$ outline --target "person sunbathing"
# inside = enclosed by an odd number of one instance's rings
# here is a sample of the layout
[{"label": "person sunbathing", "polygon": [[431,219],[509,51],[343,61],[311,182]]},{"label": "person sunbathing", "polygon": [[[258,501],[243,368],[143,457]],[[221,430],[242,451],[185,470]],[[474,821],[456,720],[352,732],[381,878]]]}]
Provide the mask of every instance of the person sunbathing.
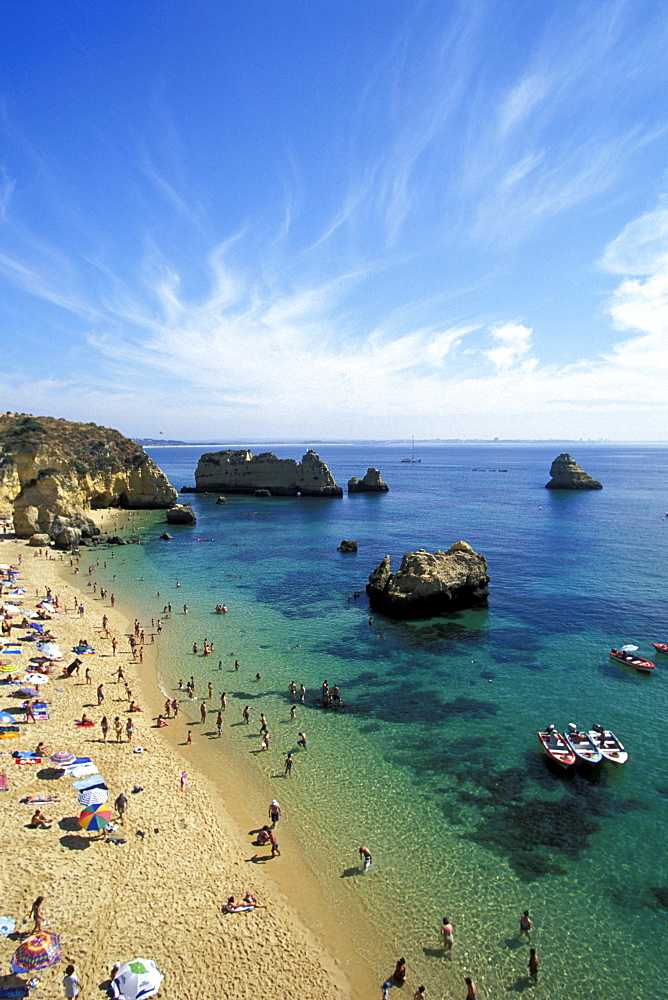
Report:
[{"label": "person sunbathing", "polygon": [[93,725],[93,721],[88,718],[86,713],[84,712],[83,711],[81,719],[79,724],[83,726],[88,726]]},{"label": "person sunbathing", "polygon": [[260,904],[254,894],[250,892],[246,892],[243,898],[242,904],[251,905],[257,908],[267,908],[266,904]]},{"label": "person sunbathing", "polygon": [[128,707],[128,712],[141,712],[143,711],[141,707],[133,700],[130,704],[129,709]]},{"label": "person sunbathing", "polygon": [[51,826],[51,820],[50,822],[38,808],[33,815],[28,826],[35,829],[49,829]]},{"label": "person sunbathing", "polygon": [[158,717],[156,725],[158,727],[164,727],[168,725],[168,723],[164,718],[162,714],[161,713]]},{"label": "person sunbathing", "polygon": [[34,753],[37,756],[46,756],[48,753],[47,749],[44,743],[40,741],[36,747]]}]

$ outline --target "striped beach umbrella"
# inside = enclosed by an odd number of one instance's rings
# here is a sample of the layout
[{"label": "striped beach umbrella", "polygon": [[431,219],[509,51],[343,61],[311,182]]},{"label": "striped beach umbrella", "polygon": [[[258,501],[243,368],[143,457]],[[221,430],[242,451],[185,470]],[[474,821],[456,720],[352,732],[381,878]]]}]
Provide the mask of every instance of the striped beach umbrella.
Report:
[{"label": "striped beach umbrella", "polygon": [[101,805],[107,801],[109,794],[108,790],[100,787],[83,790],[78,797],[78,802],[85,810],[89,810]]},{"label": "striped beach umbrella", "polygon": [[99,831],[103,829],[112,822],[113,815],[110,809],[106,808],[102,805],[84,810],[79,816],[78,821],[81,828],[88,831]]},{"label": "striped beach umbrella", "polygon": [[45,968],[59,961],[61,950],[60,939],[58,935],[46,932],[41,932],[29,936],[21,943],[11,959],[11,968],[14,973],[25,973]]},{"label": "striped beach umbrella", "polygon": [[61,765],[69,764],[75,761],[76,757],[71,751],[61,750],[54,753],[50,758],[51,762]]}]

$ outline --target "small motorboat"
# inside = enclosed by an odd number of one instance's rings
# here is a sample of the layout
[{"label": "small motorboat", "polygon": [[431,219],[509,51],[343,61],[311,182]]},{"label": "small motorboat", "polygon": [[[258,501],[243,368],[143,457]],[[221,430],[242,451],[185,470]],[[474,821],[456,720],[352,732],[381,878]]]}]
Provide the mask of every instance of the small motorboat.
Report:
[{"label": "small motorboat", "polygon": [[612,731],[606,730],[603,726],[596,724],[592,728],[588,733],[590,738],[599,749],[604,759],[609,761],[614,764],[619,765],[626,763],[628,759],[628,754],[620,740],[615,735]]},{"label": "small motorboat", "polygon": [[668,655],[668,643],[653,643],[654,648],[661,654]]},{"label": "small motorboat", "polygon": [[557,731],[554,725],[550,724],[545,731],[538,732],[538,737],[547,755],[559,765],[564,768],[568,768],[576,763],[576,755],[563,736]]},{"label": "small motorboat", "polygon": [[640,672],[649,673],[654,670],[656,665],[651,661],[634,655],[633,653],[621,649],[617,650],[613,648],[610,652],[610,657],[620,662],[633,667]]},{"label": "small motorboat", "polygon": [[567,731],[564,735],[564,739],[568,745],[573,751],[578,761],[592,765],[602,762],[603,756],[601,751],[592,740],[588,733],[582,733],[574,723],[570,723]]}]

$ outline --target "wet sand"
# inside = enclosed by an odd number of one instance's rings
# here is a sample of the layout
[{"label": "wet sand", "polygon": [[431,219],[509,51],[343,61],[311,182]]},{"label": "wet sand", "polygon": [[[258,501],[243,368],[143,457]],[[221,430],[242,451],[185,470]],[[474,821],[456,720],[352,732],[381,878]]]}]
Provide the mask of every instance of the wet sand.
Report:
[{"label": "wet sand", "polygon": [[[280,826],[281,857],[270,860],[269,849],[253,846],[249,833],[266,821],[267,791],[249,765],[213,776],[204,739],[183,747],[188,725],[184,715],[164,729],[155,729],[155,718],[166,700],[157,683],[156,662],[160,641],[151,646],[147,628],[144,664],[134,664],[128,648],[132,614],[117,591],[115,607],[91,592],[84,566],[107,550],[82,550],[81,573],[73,577],[68,557],[39,556],[22,542],[4,541],[0,548],[3,563],[15,563],[22,554],[21,586],[26,587],[22,607],[32,609],[50,585],[67,611],[50,622],[67,665],[72,647],[84,636],[94,645],[97,655],[84,657],[79,674],[63,680],[57,663],[48,684],[41,686],[52,716],[48,722],[20,723],[21,737],[0,742],[0,771],[8,775],[9,790],[0,795],[0,834],[11,863],[2,866],[2,914],[16,918],[18,932],[31,929],[23,920],[37,895],[44,895],[45,928],[62,935],[62,963],[40,972],[43,997],[60,996],[66,958],[75,964],[85,995],[96,993],[114,962],[138,957],[153,958],[165,976],[160,995],[187,998],[271,996],[321,999],[374,996],[379,986],[358,953],[343,916],[328,904],[286,822]],[[16,765],[10,755],[13,749],[32,749],[41,739],[50,751],[66,749],[92,758],[109,786],[109,804],[122,790],[129,800],[124,824],[111,833],[125,843],[109,843],[79,830],[77,794],[66,776],[56,777],[47,760],[42,768]],[[128,701],[115,673],[120,662],[142,712],[132,714],[135,730],[132,742],[115,742],[113,717],[128,718]],[[19,804],[23,796],[54,794],[60,801],[39,806],[54,823],[49,831],[26,828],[36,805]],[[220,909],[229,895],[240,896],[250,889],[268,908],[227,915]],[[0,937],[0,954],[6,969],[18,941]],[[15,686],[0,685],[0,708],[22,704],[10,695]],[[119,643],[114,657],[110,640],[101,635],[103,613]],[[105,712],[111,724],[108,742],[103,744],[99,722]],[[30,651],[6,659],[16,668],[27,665]],[[96,727],[80,729],[74,723],[85,710]],[[105,703],[97,707],[96,687],[104,683]],[[72,610],[80,599],[86,610],[82,618]],[[216,729],[212,705],[206,729]],[[188,774],[184,792],[179,787],[183,770]],[[90,668],[92,684],[86,684],[84,670]],[[25,636],[25,629],[15,629],[12,638]]]}]

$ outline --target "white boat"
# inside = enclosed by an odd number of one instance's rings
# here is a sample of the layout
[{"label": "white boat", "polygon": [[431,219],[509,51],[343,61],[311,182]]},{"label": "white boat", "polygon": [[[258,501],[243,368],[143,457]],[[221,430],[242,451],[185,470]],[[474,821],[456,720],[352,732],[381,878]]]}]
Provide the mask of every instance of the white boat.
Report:
[{"label": "white boat", "polygon": [[564,739],[573,751],[578,761],[592,765],[594,765],[602,761],[603,757],[601,751],[590,737],[588,733],[582,733],[574,723],[570,723],[567,732],[564,733]]},{"label": "white boat", "polygon": [[422,458],[415,458],[414,437],[413,435],[412,440],[412,447],[411,456],[401,459],[401,463],[420,463]]},{"label": "white boat", "polygon": [[589,737],[599,749],[604,759],[609,761],[614,764],[619,765],[626,763],[628,759],[628,753],[621,742],[612,731],[606,730],[603,726],[595,725],[588,733]]}]

